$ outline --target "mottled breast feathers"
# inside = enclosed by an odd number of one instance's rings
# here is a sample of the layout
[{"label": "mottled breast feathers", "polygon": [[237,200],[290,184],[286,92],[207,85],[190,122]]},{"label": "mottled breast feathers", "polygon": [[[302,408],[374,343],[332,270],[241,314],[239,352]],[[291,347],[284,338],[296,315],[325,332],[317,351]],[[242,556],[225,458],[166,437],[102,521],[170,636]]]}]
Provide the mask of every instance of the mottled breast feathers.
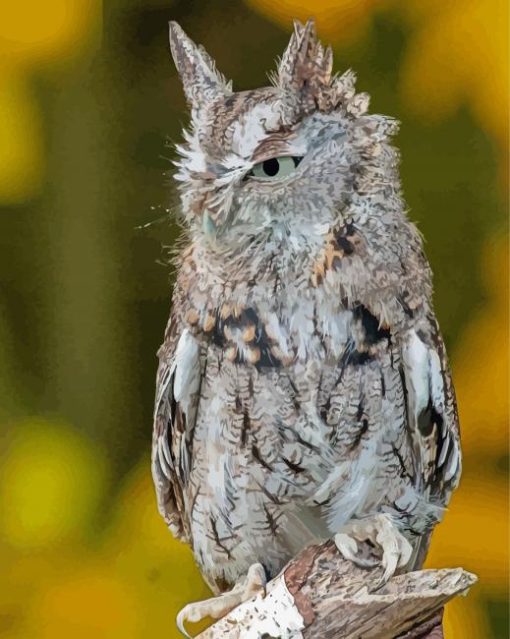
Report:
[{"label": "mottled breast feathers", "polygon": [[[174,316],[169,324],[164,343],[159,352],[160,362],[157,381],[153,453],[153,470],[160,510],[175,536],[191,543],[189,500],[185,495],[193,461],[193,438],[197,413],[200,409],[200,391],[207,353],[212,349],[218,358],[236,365],[239,370],[252,367],[263,377],[266,371],[292,367],[294,362],[288,354],[284,359],[276,348],[273,333],[280,331],[273,323],[272,332],[266,329],[266,320],[253,309],[233,311],[231,305],[220,304],[207,325],[198,331],[194,316],[187,315],[187,321]],[[416,488],[431,505],[430,526],[441,518],[443,507],[457,483],[460,471],[460,445],[455,400],[445,357],[443,344],[432,316],[428,332],[410,330],[401,335],[394,334],[389,326],[381,323],[365,306],[358,304],[352,311],[352,334],[337,362],[337,376],[341,377],[346,366],[360,368],[390,357],[401,385],[399,393],[404,402],[405,426],[412,450],[413,461],[400,459],[398,449],[394,451],[401,464],[401,472],[410,476]],[[325,424],[334,429],[339,418],[337,393],[342,391],[338,378],[327,395],[317,395],[317,410]],[[366,435],[370,416],[362,419],[364,408],[360,405],[358,409],[361,428],[354,436],[355,444]],[[246,428],[241,431],[239,447],[244,446],[253,416],[243,408]],[[294,380],[295,398],[299,399],[299,380]],[[298,463],[285,459],[286,464],[302,471]],[[383,374],[381,394],[386,394]],[[254,454],[256,463],[263,461]]]}]

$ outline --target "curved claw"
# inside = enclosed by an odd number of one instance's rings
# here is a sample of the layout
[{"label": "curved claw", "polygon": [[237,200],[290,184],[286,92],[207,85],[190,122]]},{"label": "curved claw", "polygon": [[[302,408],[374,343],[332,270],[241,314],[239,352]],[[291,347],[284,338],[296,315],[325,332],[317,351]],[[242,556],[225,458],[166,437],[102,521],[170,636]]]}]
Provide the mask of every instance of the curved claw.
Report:
[{"label": "curved claw", "polygon": [[179,612],[176,617],[176,625],[179,631],[188,639],[192,639],[191,635],[187,631],[184,625],[185,621],[192,621],[189,616],[189,608],[194,604],[188,604],[182,608]]},{"label": "curved claw", "polygon": [[266,577],[264,567],[260,564],[253,564],[250,567],[245,578],[236,584],[232,590],[208,599],[188,604],[181,609],[176,618],[176,625],[180,632],[188,639],[193,639],[187,631],[185,627],[185,622],[189,622],[196,623],[208,617],[218,619],[224,616],[240,604],[250,599],[254,596],[261,593],[265,596]]},{"label": "curved claw", "polygon": [[383,583],[386,583],[395,573],[398,568],[405,567],[409,561],[412,555],[413,549],[410,543],[394,525],[389,517],[381,517],[379,520],[379,525],[375,540],[378,545],[382,548],[383,552],[382,564],[385,569],[383,576]]},{"label": "curved claw", "polygon": [[334,538],[335,544],[340,553],[348,560],[360,567],[367,568],[371,568],[376,566],[378,562],[362,558],[357,556],[358,546],[356,539],[352,536],[346,533],[337,533]]},{"label": "curved claw", "polygon": [[257,594],[262,593],[265,597],[265,589],[267,581],[265,570],[262,564],[257,563],[251,565],[248,570],[246,578],[243,583],[244,588],[243,593],[243,600],[246,600]]},{"label": "curved claw", "polygon": [[384,569],[383,575],[374,590],[387,583],[399,568],[405,567],[410,560],[413,550],[412,545],[396,527],[391,518],[385,514],[381,514],[361,520],[355,520],[348,523],[335,537],[335,543],[342,555],[357,565],[363,567],[372,567],[379,563],[357,557],[358,546],[357,541],[370,541],[381,548],[383,555],[380,563]]}]

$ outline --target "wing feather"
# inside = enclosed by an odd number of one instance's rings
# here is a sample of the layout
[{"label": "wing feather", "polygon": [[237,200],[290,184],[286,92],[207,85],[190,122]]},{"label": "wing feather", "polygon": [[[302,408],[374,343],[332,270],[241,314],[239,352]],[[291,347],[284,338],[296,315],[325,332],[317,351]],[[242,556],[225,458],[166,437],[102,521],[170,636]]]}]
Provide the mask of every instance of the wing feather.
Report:
[{"label": "wing feather", "polygon": [[189,476],[191,450],[190,443],[195,424],[202,371],[202,357],[201,348],[198,342],[188,329],[181,330],[177,321],[171,320],[167,329],[164,343],[158,353],[160,359],[157,376],[153,434],[152,459],[152,472],[155,485],[159,510],[173,534],[184,541],[190,541],[189,523],[186,511],[184,495]]},{"label": "wing feather", "polygon": [[[444,346],[435,317],[431,321],[431,336],[428,340],[423,333],[411,331],[407,334],[402,351],[405,374],[405,382],[407,387],[408,421],[407,425],[414,450],[417,484],[425,498],[441,510],[446,507],[453,491],[458,484],[461,471],[461,455],[459,425],[454,391]],[[432,529],[419,538],[409,565],[416,569],[421,567],[425,559],[430,541]]]},{"label": "wing feather", "polygon": [[408,394],[408,402],[409,426],[415,451],[415,457],[421,482],[421,488],[431,501],[442,507],[446,506],[452,492],[458,484],[461,468],[461,454],[458,421],[454,393],[443,343],[436,326],[433,337],[428,343],[423,334],[411,330],[407,335],[402,351]]}]

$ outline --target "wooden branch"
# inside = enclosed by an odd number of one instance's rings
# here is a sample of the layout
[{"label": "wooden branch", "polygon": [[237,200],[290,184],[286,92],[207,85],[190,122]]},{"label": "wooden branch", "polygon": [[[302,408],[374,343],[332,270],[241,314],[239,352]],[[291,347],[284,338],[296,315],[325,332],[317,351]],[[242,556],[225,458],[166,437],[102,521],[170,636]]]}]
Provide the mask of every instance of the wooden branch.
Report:
[{"label": "wooden branch", "polygon": [[[343,558],[331,541],[319,546],[310,546],[289,562],[279,575],[268,584],[266,597],[260,595],[244,603],[199,635],[199,639],[399,639],[442,639],[442,613],[444,604],[457,595],[465,593],[477,580],[476,576],[461,569],[424,570],[395,576],[381,588],[382,569],[379,563],[370,568],[361,568]],[[364,543],[360,548],[365,558],[376,561],[377,557],[371,547]]]}]

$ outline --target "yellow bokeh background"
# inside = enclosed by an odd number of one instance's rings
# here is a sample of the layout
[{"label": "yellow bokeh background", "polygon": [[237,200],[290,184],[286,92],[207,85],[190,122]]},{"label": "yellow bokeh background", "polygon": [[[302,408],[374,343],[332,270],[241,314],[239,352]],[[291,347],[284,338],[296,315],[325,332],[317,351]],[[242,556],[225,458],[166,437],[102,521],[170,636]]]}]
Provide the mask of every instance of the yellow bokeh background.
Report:
[{"label": "yellow bokeh background", "polygon": [[[162,334],[168,303],[167,271],[155,266],[164,236],[138,236],[134,225],[158,217],[153,208],[166,209],[168,185],[162,181],[156,140],[160,129],[177,138],[183,103],[165,45],[166,21],[177,18],[204,40],[240,79],[248,68],[254,78],[265,71],[252,56],[232,56],[222,30],[238,34],[239,42],[272,37],[283,46],[293,18],[316,17],[320,33],[342,59],[368,60],[364,88],[381,81],[370,65],[370,51],[376,38],[401,39],[401,54],[387,63],[395,71],[391,97],[404,119],[432,132],[457,121],[473,136],[473,155],[492,154],[478,186],[488,210],[479,218],[467,218],[457,238],[426,233],[438,275],[438,313],[445,321],[459,404],[464,450],[464,476],[443,523],[437,528],[427,562],[429,566],[463,566],[481,578],[470,594],[446,607],[445,637],[479,639],[506,635],[508,583],[508,249],[506,231],[508,128],[508,8],[502,0],[403,1],[306,0],[244,0],[230,16],[228,3],[217,1],[190,8],[186,2],[119,0],[105,6],[95,0],[2,3],[0,18],[0,249],[5,292],[0,299],[0,411],[3,444],[0,451],[0,639],[177,637],[174,616],[186,602],[208,595],[188,549],[170,536],[157,512],[149,471],[150,405],[155,347]],[[132,97],[150,89],[163,100],[155,122],[148,98],[139,108]],[[411,166],[407,173],[411,194],[419,207],[423,173]],[[461,307],[444,273],[452,273],[472,297]],[[434,246],[462,244],[464,235],[477,239],[456,251],[463,261],[455,262]],[[459,157],[447,155],[454,140],[444,136],[445,172],[454,176]],[[145,201],[148,218],[134,209],[146,184],[159,184]],[[134,122],[142,130],[136,144],[126,137]],[[130,63],[117,53],[136,47],[136,55]],[[126,178],[131,157],[138,182]],[[122,217],[131,205],[134,212],[127,226]],[[116,56],[103,53],[120,41]],[[437,212],[436,222],[452,211]],[[446,189],[437,177],[438,194]]]}]

